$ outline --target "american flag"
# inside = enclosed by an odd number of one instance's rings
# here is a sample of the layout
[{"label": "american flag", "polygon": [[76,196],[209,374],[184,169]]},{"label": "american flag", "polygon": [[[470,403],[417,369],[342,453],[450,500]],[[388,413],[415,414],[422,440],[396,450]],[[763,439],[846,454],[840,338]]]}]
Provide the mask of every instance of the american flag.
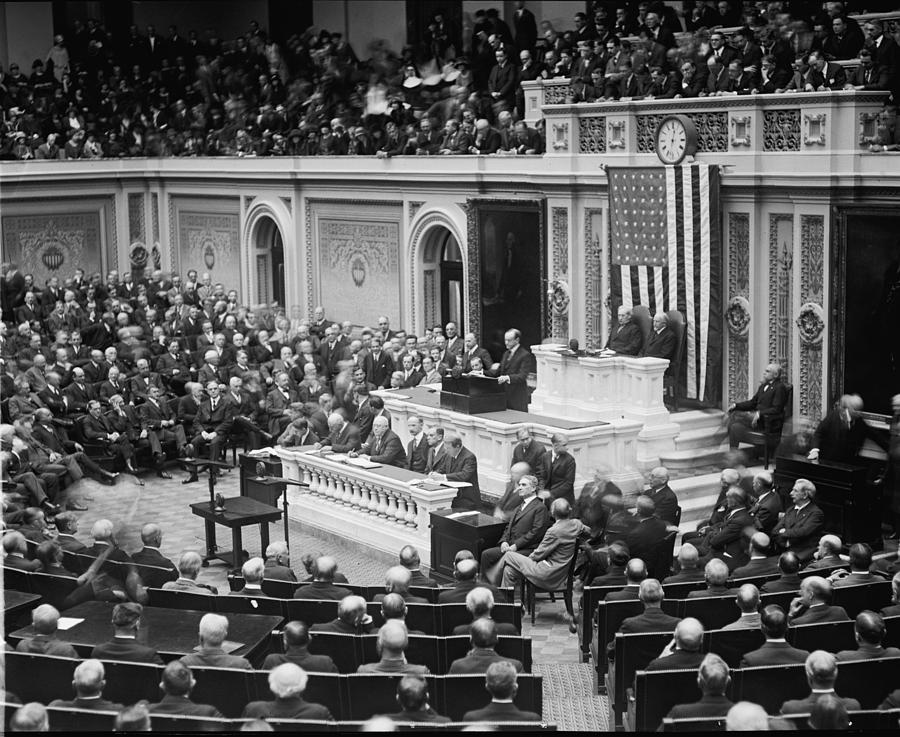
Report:
[{"label": "american flag", "polygon": [[686,318],[686,340],[684,354],[683,389],[686,397],[714,403],[718,401],[721,390],[722,309],[721,304],[721,255],[719,200],[719,172],[716,166],[694,164],[687,166],[608,169],[611,243],[610,260],[611,299],[613,307],[645,305],[652,314],[678,309]]}]

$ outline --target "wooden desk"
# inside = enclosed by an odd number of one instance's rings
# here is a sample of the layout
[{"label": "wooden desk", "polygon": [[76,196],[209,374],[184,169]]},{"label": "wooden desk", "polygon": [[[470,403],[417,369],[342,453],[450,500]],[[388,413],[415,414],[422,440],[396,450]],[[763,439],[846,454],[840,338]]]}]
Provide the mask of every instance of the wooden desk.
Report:
[{"label": "wooden desk", "polygon": [[35,608],[40,602],[42,598],[39,594],[34,594],[8,589],[3,589],[4,615],[7,622],[11,621],[16,617],[21,614]]},{"label": "wooden desk", "polygon": [[476,561],[480,561],[482,550],[497,546],[508,522],[481,513],[463,512],[461,517],[451,517],[462,510],[442,510],[431,513],[431,574],[452,582],[454,569],[454,559],[457,552],[463,549],[472,551]]},{"label": "wooden desk", "polygon": [[[242,551],[242,527],[259,523],[262,553],[263,555],[269,543],[268,523],[280,520],[282,516],[281,510],[248,497],[240,496],[224,499],[225,510],[221,512],[214,511],[208,501],[191,504],[192,513],[203,518],[205,523],[207,553],[206,562],[213,558],[218,558],[230,564],[234,570],[239,572],[243,562]],[[232,530],[233,546],[231,553],[217,551],[215,524],[224,525]]]},{"label": "wooden desk", "polygon": [[[247,482],[248,479],[253,479],[257,476],[256,467],[259,462],[265,463],[266,469],[265,475],[272,477],[282,477],[281,462],[277,456],[271,456],[260,458],[243,453],[238,455],[238,462],[240,469],[240,494],[243,496],[254,496],[252,493],[248,493]],[[254,497],[261,501],[261,497]]]},{"label": "wooden desk", "polygon": [[[164,661],[173,660],[192,652],[198,643],[199,622],[206,612],[155,607],[144,607],[137,640],[156,649]],[[91,601],[66,610],[63,616],[85,620],[67,630],[59,630],[56,635],[60,640],[71,643],[82,657],[88,657],[93,647],[111,639],[114,635],[111,619],[114,603]],[[270,632],[283,621],[283,617],[245,614],[226,614],[229,624],[227,640],[244,644],[232,653],[251,659],[266,652]],[[34,635],[33,627],[29,626],[8,634],[14,644],[23,639]]]}]

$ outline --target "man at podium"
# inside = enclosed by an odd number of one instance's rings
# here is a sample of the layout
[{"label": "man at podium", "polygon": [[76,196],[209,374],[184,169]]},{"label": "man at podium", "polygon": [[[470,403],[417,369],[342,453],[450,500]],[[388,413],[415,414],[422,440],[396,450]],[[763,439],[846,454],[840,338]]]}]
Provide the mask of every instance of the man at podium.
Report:
[{"label": "man at podium", "polygon": [[495,374],[499,384],[505,385],[506,393],[506,403],[508,409],[527,412],[529,401],[529,391],[527,383],[528,375],[536,371],[536,362],[532,353],[526,348],[520,345],[521,339],[521,332],[517,329],[511,329],[506,332],[504,337],[506,348],[499,367]]}]

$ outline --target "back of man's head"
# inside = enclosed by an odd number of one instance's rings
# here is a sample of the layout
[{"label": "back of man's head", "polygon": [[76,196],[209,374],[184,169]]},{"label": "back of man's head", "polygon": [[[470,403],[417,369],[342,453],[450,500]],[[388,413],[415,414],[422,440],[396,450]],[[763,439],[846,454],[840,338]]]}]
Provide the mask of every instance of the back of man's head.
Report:
[{"label": "back of man's head", "polygon": [[636,504],[637,516],[642,519],[647,519],[655,515],[656,503],[648,496],[642,495],[637,497]]},{"label": "back of man's head", "polygon": [[609,546],[608,552],[610,564],[621,567],[625,566],[628,562],[630,555],[627,547],[621,540],[613,543]]},{"label": "back of man's head", "polygon": [[363,597],[355,595],[349,595],[340,600],[338,607],[338,617],[344,622],[349,625],[356,626],[360,618],[365,614],[366,608],[366,602]]},{"label": "back of man's head", "polygon": [[265,564],[262,558],[258,557],[254,557],[245,562],[242,567],[242,574],[246,583],[253,584],[261,584],[264,576]]},{"label": "back of man's head", "polygon": [[132,602],[125,602],[117,604],[113,609],[112,616],[112,624],[117,629],[128,630],[136,628],[138,625],[142,614],[143,608],[141,604]]},{"label": "back of man's head", "polygon": [[307,624],[298,620],[292,620],[285,624],[283,632],[283,636],[285,645],[291,647],[291,646],[300,647],[308,645],[310,638]]},{"label": "back of man's head", "polygon": [[116,716],[114,723],[114,731],[119,732],[127,732],[148,731],[152,730],[150,714],[146,703],[142,701],[126,707]]},{"label": "back of man's head", "polygon": [[849,558],[851,570],[858,572],[868,572],[872,564],[872,549],[867,543],[854,543],[849,550]]},{"label": "back of man's head", "polygon": [[832,688],[836,680],[838,671],[837,662],[833,654],[822,650],[815,650],[807,658],[805,664],[805,669],[810,688],[815,689],[828,689]]},{"label": "back of man's head", "polygon": [[750,551],[751,555],[767,555],[771,542],[769,536],[763,532],[756,532],[751,536],[750,543]]},{"label": "back of man's head", "polygon": [[45,732],[49,731],[49,722],[46,707],[38,702],[30,702],[18,708],[10,719],[9,728],[11,732]]},{"label": "back of man's head", "polygon": [[814,730],[839,731],[846,731],[850,725],[850,721],[846,706],[842,699],[833,694],[823,694],[818,696],[810,711],[810,716],[808,722],[809,727]]},{"label": "back of man's head", "polygon": [[168,663],[164,668],[160,685],[161,689],[168,695],[187,697],[192,689],[194,681],[190,668],[177,659]]},{"label": "back of man's head", "polygon": [[664,592],[661,584],[657,579],[647,578],[641,582],[638,593],[640,601],[644,604],[645,608],[652,607],[659,607],[664,599]]},{"label": "back of man's head", "polygon": [[626,578],[629,585],[638,585],[646,578],[648,574],[646,565],[642,559],[638,558],[631,558],[626,565]]},{"label": "back of man's head", "polygon": [[797,574],[800,568],[800,563],[799,559],[795,553],[789,551],[784,553],[779,557],[778,566],[782,573],[788,575]]},{"label": "back of man's head", "polygon": [[872,645],[880,645],[884,639],[885,633],[885,624],[883,618],[878,614],[870,610],[865,610],[857,615],[855,625],[855,629],[859,643],[864,643]]},{"label": "back of man's head", "polygon": [[511,662],[504,660],[491,663],[486,672],[486,688],[494,699],[508,699],[513,698],[517,690],[517,675],[515,667]]},{"label": "back of man's head", "polygon": [[455,566],[454,576],[458,581],[465,581],[474,580],[478,571],[478,566],[475,560],[471,558],[460,560]]},{"label": "back of man's head", "polygon": [[32,610],[32,622],[35,633],[41,635],[54,635],[57,631],[60,614],[56,608],[48,604],[43,604]]},{"label": "back of man's head", "polygon": [[760,593],[757,587],[752,584],[744,584],[738,590],[736,597],[737,604],[742,613],[749,614],[755,612],[758,608],[760,600]]},{"label": "back of man's head", "polygon": [[729,573],[727,565],[720,559],[714,558],[708,561],[704,569],[705,579],[709,587],[716,586],[724,586],[728,578]]},{"label": "back of man's head", "polygon": [[480,618],[472,622],[470,633],[471,641],[473,647],[494,649],[498,640],[495,623],[492,619],[486,618]]},{"label": "back of man's head", "polygon": [[681,620],[676,627],[674,637],[678,649],[689,652],[699,652],[702,644],[704,629],[702,624],[696,619],[691,616]]},{"label": "back of man's head", "polygon": [[379,651],[384,655],[396,655],[402,653],[406,648],[408,644],[408,632],[406,626],[398,620],[387,620],[379,630],[377,643]]},{"label": "back of man's head", "polygon": [[293,663],[284,663],[271,670],[268,680],[270,691],[275,695],[276,699],[287,699],[301,695],[305,690],[308,680],[308,675],[301,667]]},{"label": "back of man's head", "polygon": [[678,560],[682,571],[689,570],[697,570],[699,562],[699,552],[695,546],[690,543],[685,543],[680,548],[678,556]]},{"label": "back of man's head", "polygon": [[709,653],[705,657],[698,669],[698,684],[702,692],[707,695],[720,696],[724,694],[730,680],[729,667],[721,657],[713,653]]},{"label": "back of man's head", "polygon": [[407,593],[409,588],[411,577],[410,571],[402,566],[393,566],[386,571],[385,580],[385,588],[387,592],[403,594]]},{"label": "back of man's head", "polygon": [[787,617],[783,609],[777,605],[769,605],[763,608],[760,621],[761,625],[761,629],[768,639],[783,639],[787,631]]},{"label": "back of man's head", "polygon": [[162,531],[158,524],[152,523],[146,523],[141,530],[141,538],[144,545],[147,546],[147,545],[157,547],[162,537]]},{"label": "back of man's head", "polygon": [[493,594],[489,588],[479,586],[472,589],[466,596],[466,606],[474,618],[489,616],[494,604],[494,599]]},{"label": "back of man's head", "polygon": [[397,700],[402,710],[409,712],[421,711],[426,705],[428,698],[427,684],[423,678],[416,676],[404,676],[397,685]]},{"label": "back of man's head", "polygon": [[831,581],[821,576],[809,576],[802,580],[800,588],[801,594],[807,594],[810,604],[817,603],[828,603],[831,599],[833,588]]},{"label": "back of man's head", "polygon": [[101,661],[96,659],[90,659],[81,662],[75,669],[73,679],[73,685],[76,695],[80,697],[87,697],[100,695],[105,684],[105,672],[104,667]]},{"label": "back of man's head", "polygon": [[763,706],[747,701],[741,701],[731,707],[726,715],[726,731],[769,731],[769,717]]},{"label": "back of man's head", "polygon": [[555,520],[559,520],[568,519],[571,515],[571,506],[567,499],[561,498],[557,498],[552,502],[550,511],[552,516]]},{"label": "back of man's head", "polygon": [[335,559],[329,556],[321,556],[316,559],[314,565],[314,579],[318,581],[330,583],[334,581],[335,575],[337,568],[337,563]]},{"label": "back of man's head", "polygon": [[404,619],[407,609],[406,603],[401,594],[391,593],[385,595],[381,604],[381,610],[385,620],[396,619]]},{"label": "back of man's head", "polygon": [[180,576],[187,579],[195,580],[199,572],[202,565],[202,560],[199,554],[193,551],[187,551],[182,554],[178,562],[178,571]]},{"label": "back of man's head", "polygon": [[207,613],[201,619],[199,625],[199,637],[202,645],[209,647],[219,647],[226,638],[228,631],[228,619],[223,615],[211,613]]},{"label": "back of man's head", "polygon": [[821,537],[819,541],[826,555],[838,555],[842,548],[842,544],[841,540],[837,535],[831,534],[826,534]]},{"label": "back of man's head", "polygon": [[417,569],[420,565],[420,557],[416,548],[407,544],[400,550],[399,557],[399,561],[401,565],[409,569]]}]

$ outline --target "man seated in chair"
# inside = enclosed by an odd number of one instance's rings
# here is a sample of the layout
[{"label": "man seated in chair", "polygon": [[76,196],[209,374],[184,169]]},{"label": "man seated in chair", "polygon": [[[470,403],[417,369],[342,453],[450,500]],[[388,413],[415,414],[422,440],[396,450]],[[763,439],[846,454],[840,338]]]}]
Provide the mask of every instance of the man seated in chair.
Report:
[{"label": "man seated in chair", "polygon": [[502,587],[516,587],[524,577],[539,590],[557,590],[565,585],[570,565],[580,536],[589,534],[590,529],[579,520],[571,518],[571,506],[566,499],[558,498],[553,501],[550,512],[555,523],[547,530],[539,546],[528,556],[515,552],[506,551],[498,564],[503,569],[502,580]]},{"label": "man seated in chair", "polygon": [[[48,714],[45,706],[37,702],[30,702],[17,708],[9,721],[9,731],[14,732],[49,732],[50,730]],[[7,691],[7,702],[11,704],[15,702]]]},{"label": "man seated in chair", "polygon": [[524,555],[530,554],[539,544],[549,523],[549,514],[547,508],[537,496],[539,482],[536,476],[528,474],[522,476],[515,485],[520,501],[518,507],[511,515],[498,547],[489,548],[483,551],[481,557],[481,570],[490,572],[506,551],[518,552]]},{"label": "man seated in chair", "polygon": [[89,659],[81,662],[75,669],[72,684],[75,694],[75,698],[71,700],[56,699],[50,702],[49,707],[55,707],[85,709],[95,711],[121,711],[123,705],[109,701],[103,698],[102,693],[106,685],[105,676],[105,671],[103,663],[96,659]]},{"label": "man seated in chair", "polygon": [[452,662],[448,671],[449,674],[464,674],[485,673],[490,665],[495,662],[504,661],[512,663],[519,674],[524,670],[521,662],[517,660],[500,656],[496,651],[498,639],[497,627],[492,619],[478,619],[471,626],[470,636],[472,648],[465,657],[457,659]]},{"label": "man seated in chair", "polygon": [[788,389],[781,379],[781,365],[772,362],[766,368],[763,374],[763,380],[753,397],[745,401],[733,404],[728,407],[729,419],[728,427],[730,448],[735,449],[745,440],[749,431],[758,431],[764,433],[767,444],[774,450],[780,440],[788,396]]},{"label": "man seated in chair", "polygon": [[800,588],[799,596],[791,602],[789,612],[789,621],[791,625],[796,625],[829,622],[849,621],[849,617],[843,607],[828,604],[832,597],[833,590],[831,582],[819,576],[810,576],[803,579]]},{"label": "man seated in chair", "polygon": [[385,574],[385,594],[378,593],[374,598],[375,602],[381,601],[386,594],[394,593],[399,594],[408,603],[416,603],[423,604],[428,603],[427,599],[413,595],[408,591],[411,584],[411,573],[407,568],[398,565],[390,567]]},{"label": "man seated in chair", "polygon": [[178,455],[185,455],[192,454],[193,448],[187,442],[184,428],[177,420],[159,386],[151,385],[148,390],[146,401],[141,404],[138,410],[143,428],[147,430],[147,437],[157,468],[157,475],[162,478],[172,478],[162,467],[166,460],[165,445],[174,445]]},{"label": "man seated in chair", "polygon": [[143,607],[139,604],[130,602],[117,604],[113,609],[112,616],[112,622],[114,629],[114,637],[109,641],[99,644],[92,649],[91,657],[96,659],[147,663],[162,665],[163,662],[156,650],[137,641]]},{"label": "man seated in chair", "polygon": [[867,543],[854,543],[849,550],[849,572],[844,569],[838,569],[829,576],[834,588],[839,588],[885,581],[884,577],[871,573],[873,550]]},{"label": "man seated in chair", "polygon": [[174,581],[167,582],[161,587],[165,590],[182,591],[204,595],[217,595],[218,591],[215,587],[205,584],[198,583],[196,579],[202,566],[202,559],[198,553],[191,551],[187,551],[181,555],[178,561],[178,578]]},{"label": "man seated in chair", "polygon": [[293,598],[298,599],[330,600],[341,601],[353,593],[348,589],[335,585],[335,576],[337,569],[337,563],[334,558],[327,556],[319,556],[313,564],[313,577],[311,582],[296,589]]},{"label": "man seated in chair", "polygon": [[490,590],[495,599],[505,600],[499,589],[492,584],[488,582],[478,580],[479,567],[470,551],[457,551],[455,558],[453,575],[456,582],[452,587],[441,591],[438,595],[438,604],[466,602],[468,593],[477,587],[482,587]]},{"label": "man seated in chair", "polygon": [[[838,665],[834,655],[823,650],[818,650],[811,653],[806,659],[805,670],[811,693],[805,698],[785,701],[780,709],[780,714],[800,714],[809,713],[819,697],[825,694],[837,695],[834,688],[838,673]],[[856,699],[839,697],[848,710],[860,710],[860,704]]]},{"label": "man seated in chair", "polygon": [[160,688],[164,694],[161,701],[149,705],[148,709],[150,714],[172,714],[213,718],[223,718],[222,714],[212,705],[194,703],[190,698],[190,693],[196,683],[190,669],[180,661],[172,661],[165,666],[160,683]]},{"label": "man seated in chair", "polygon": [[777,557],[768,555],[771,543],[768,535],[763,532],[756,532],[750,537],[748,552],[750,561],[735,569],[732,574],[734,579],[746,578],[760,576],[768,576],[779,573]]},{"label": "man seated in chair", "polygon": [[355,595],[349,595],[340,600],[338,607],[338,617],[330,622],[313,624],[311,632],[331,632],[349,634],[370,634],[373,629],[372,617],[367,614],[366,600],[362,597]]},{"label": "man seated in chair", "polygon": [[408,613],[408,607],[405,601],[399,594],[390,593],[385,595],[381,602],[381,614],[385,622],[392,620],[400,622],[407,627],[408,634],[415,635],[425,635],[426,633],[420,630],[410,629],[406,621],[406,617]]},{"label": "man seated in chair", "polygon": [[689,704],[680,704],[673,707],[665,717],[674,719],[684,719],[714,717],[725,717],[733,704],[725,695],[726,691],[731,680],[728,666],[721,657],[713,653],[709,653],[705,656],[698,669],[697,685],[702,694],[700,700]]},{"label": "man seated in chair", "polygon": [[778,570],[781,574],[778,579],[764,583],[761,588],[761,593],[765,594],[789,591],[798,591],[802,582],[800,575],[799,577],[800,563],[798,557],[792,552],[787,552],[782,554],[778,558]]},{"label": "man seated in chair", "polygon": [[429,695],[426,681],[419,676],[404,676],[399,682],[397,688],[397,702],[402,711],[386,715],[391,721],[402,722],[427,723],[446,723],[452,721],[447,717],[440,715],[429,705]]},{"label": "man seated in chair", "polygon": [[[639,356],[647,357],[663,358],[671,362],[677,350],[677,337],[674,330],[669,326],[669,317],[664,313],[656,313],[653,318],[652,329]],[[667,375],[671,372],[671,364],[666,370]]]},{"label": "man seated in chair", "polygon": [[271,653],[267,655],[262,666],[262,670],[271,670],[283,663],[294,663],[308,672],[319,673],[337,673],[338,669],[330,656],[310,654],[308,649],[311,637],[309,627],[302,621],[290,621],[285,624],[282,635],[283,653]]},{"label": "man seated in chair", "polygon": [[407,545],[400,549],[398,557],[400,565],[409,570],[411,577],[410,585],[418,587],[437,588],[438,583],[421,572],[421,560],[418,550],[413,546]]},{"label": "man seated in chair", "polygon": [[[193,438],[191,442],[194,456],[200,457],[204,447],[208,446],[208,456],[210,460],[219,460],[228,438],[228,434],[233,423],[233,417],[234,407],[220,396],[219,384],[215,381],[210,381],[206,386],[208,397],[200,403],[193,425]],[[198,480],[196,469],[192,469],[189,478],[182,483],[190,483]]]},{"label": "man seated in chair", "polygon": [[[466,607],[472,616],[472,623],[457,625],[453,630],[452,635],[458,635],[469,634],[474,623],[480,620],[487,620],[494,622],[491,615],[495,602],[494,594],[487,588],[481,586],[471,589],[465,599]],[[507,635],[518,636],[519,632],[513,623],[499,623],[495,622],[495,629],[499,635]]]},{"label": "man seated in chair", "polygon": [[883,617],[869,610],[865,610],[857,615],[855,622],[855,638],[858,646],[856,649],[839,651],[835,656],[837,661],[866,660],[900,657],[900,650],[896,647],[883,647],[883,641],[886,635],[886,629]]},{"label": "man seated in chair", "polygon": [[618,308],[617,315],[617,326],[611,333],[605,348],[621,355],[636,356],[640,354],[643,344],[643,337],[639,325],[632,320],[632,310],[624,305]]},{"label": "man seated in chair", "polygon": [[696,618],[688,617],[679,622],[676,626],[672,641],[664,648],[660,656],[650,661],[644,669],[648,671],[693,668],[698,667],[703,660],[704,656],[702,650],[704,627]]},{"label": "man seated in chair", "polygon": [[408,645],[408,632],[404,623],[396,620],[389,620],[378,630],[377,649],[380,659],[377,663],[366,663],[358,666],[357,673],[399,673],[424,675],[430,672],[427,666],[408,663],[406,659],[405,651]]},{"label": "man seated in chair", "polygon": [[683,543],[676,558],[678,565],[678,572],[666,577],[662,584],[689,583],[700,582],[704,580],[705,571],[700,565],[700,559],[699,552],[693,544],[689,543]]},{"label": "man seated in chair", "polygon": [[232,591],[229,595],[236,596],[241,596],[259,598],[267,598],[268,596],[262,589],[262,582],[264,577],[265,565],[264,560],[259,557],[252,557],[242,565],[242,574],[245,584],[243,588],[238,591]]},{"label": "man seated in chair", "polygon": [[297,582],[296,575],[290,564],[290,553],[286,542],[282,540],[270,543],[265,552],[265,563],[264,578],[268,579],[293,582]]},{"label": "man seated in chair", "polygon": [[199,649],[182,657],[179,661],[190,667],[195,666],[253,670],[251,663],[243,657],[225,653],[222,646],[226,639],[228,633],[229,621],[224,615],[208,613],[201,618],[199,625]]},{"label": "man seated in chair", "polygon": [[276,698],[271,701],[253,701],[247,704],[241,718],[261,718],[323,720],[333,720],[330,712],[325,706],[305,701],[302,697],[308,683],[308,675],[301,667],[293,663],[283,663],[270,672],[268,680],[269,689]]},{"label": "man seated in chair", "polygon": [[161,587],[165,582],[177,580],[177,566],[160,552],[163,534],[160,526],[154,523],[146,523],[141,529],[141,539],[143,547],[131,555],[132,561],[139,565],[167,569],[164,571],[141,572],[145,585],[152,587]]},{"label": "man seated in chair", "polygon": [[786,640],[788,623],[786,614],[779,605],[769,605],[764,607],[760,616],[760,628],[766,639],[765,643],[757,649],[744,654],[740,663],[740,668],[770,665],[778,665],[804,663],[809,654],[808,651],[792,647]]},{"label": "man seated in chair", "polygon": [[805,570],[818,569],[824,569],[838,567],[844,567],[848,564],[840,555],[843,548],[841,539],[837,535],[831,534],[826,534],[820,537],[817,550],[814,554],[814,560],[805,566]]},{"label": "man seated in chair", "polygon": [[75,649],[70,643],[61,641],[57,636],[60,613],[56,608],[49,604],[41,604],[33,610],[31,616],[34,636],[23,638],[16,646],[16,652],[51,655],[61,657],[75,658],[79,657]]},{"label": "man seated in chair", "polygon": [[737,606],[741,613],[739,617],[734,621],[721,628],[724,630],[733,630],[750,629],[757,630],[760,626],[760,614],[758,610],[760,601],[760,594],[758,588],[752,584],[744,584],[739,588],[735,598]]},{"label": "man seated in chair", "polygon": [[498,722],[541,721],[541,717],[537,713],[521,710],[515,706],[514,701],[518,688],[517,683],[517,672],[514,665],[507,661],[498,661],[489,666],[486,673],[485,684],[486,689],[491,696],[491,702],[482,708],[466,712],[463,717],[463,722]]}]

